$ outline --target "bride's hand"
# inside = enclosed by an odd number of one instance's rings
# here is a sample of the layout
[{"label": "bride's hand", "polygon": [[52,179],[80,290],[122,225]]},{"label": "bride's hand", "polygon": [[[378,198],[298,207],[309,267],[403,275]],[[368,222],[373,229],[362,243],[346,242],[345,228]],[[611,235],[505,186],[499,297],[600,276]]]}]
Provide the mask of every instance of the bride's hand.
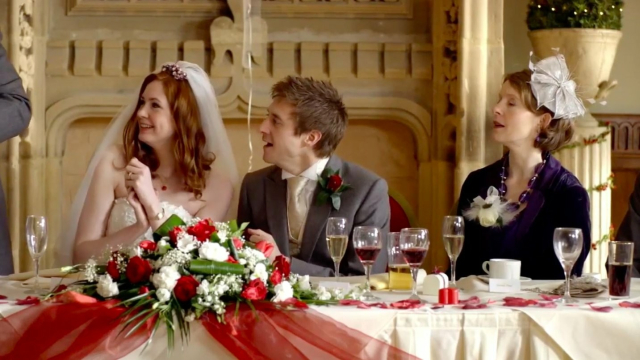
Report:
[{"label": "bride's hand", "polygon": [[153,210],[158,208],[160,203],[152,182],[151,174],[148,167],[136,158],[133,158],[125,168],[126,173],[125,176],[125,186],[130,189],[133,189],[139,201],[146,210]]},{"label": "bride's hand", "polygon": [[133,208],[137,219],[137,223],[141,228],[146,230],[150,225],[145,211],[137,196],[135,191],[132,189],[130,189],[128,194],[127,199],[129,203]]}]

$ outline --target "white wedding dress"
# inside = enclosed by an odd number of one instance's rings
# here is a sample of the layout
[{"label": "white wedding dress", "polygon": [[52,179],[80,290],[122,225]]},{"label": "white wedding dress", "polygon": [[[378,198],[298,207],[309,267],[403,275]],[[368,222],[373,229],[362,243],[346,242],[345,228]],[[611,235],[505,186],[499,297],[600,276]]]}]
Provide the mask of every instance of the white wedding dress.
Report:
[{"label": "white wedding dress", "polygon": [[[109,235],[118,231],[137,222],[135,211],[126,198],[116,198],[110,213],[105,236]],[[181,218],[185,222],[192,219],[192,215],[181,206],[176,206],[165,201],[160,203],[167,217],[174,214]],[[135,240],[134,244],[136,244],[143,240],[152,240],[152,230],[150,227],[145,233],[145,234]]]}]

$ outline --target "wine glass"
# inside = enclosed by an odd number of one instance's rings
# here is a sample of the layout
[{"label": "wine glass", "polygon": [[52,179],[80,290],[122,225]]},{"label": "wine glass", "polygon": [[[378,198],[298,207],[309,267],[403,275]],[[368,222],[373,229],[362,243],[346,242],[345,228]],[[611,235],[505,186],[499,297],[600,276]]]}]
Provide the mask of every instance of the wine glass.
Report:
[{"label": "wine glass", "polygon": [[27,244],[31,257],[35,264],[35,282],[33,292],[36,294],[42,295],[46,293],[46,291],[40,289],[38,285],[39,273],[39,264],[40,258],[45,252],[47,245],[47,224],[44,216],[29,215],[26,220],[26,236]]},{"label": "wine glass", "polygon": [[382,239],[381,231],[377,227],[365,226],[359,226],[354,228],[353,237],[353,242],[356,253],[365,269],[366,279],[365,291],[362,295],[363,300],[368,301],[379,301],[381,299],[373,295],[370,290],[370,276],[371,268],[382,248]]},{"label": "wine glass", "polygon": [[340,263],[345,253],[348,242],[348,230],[346,218],[330,217],[327,222],[326,229],[326,236],[330,255],[334,262],[335,268],[335,279],[339,278],[339,271]]},{"label": "wine glass", "polygon": [[583,234],[581,229],[573,228],[556,228],[554,232],[553,243],[555,253],[564,270],[566,280],[564,297],[557,300],[564,304],[577,303],[578,301],[570,297],[570,281],[571,271],[576,261],[579,257],[583,249]]},{"label": "wine glass", "polygon": [[409,266],[410,266],[412,278],[412,293],[409,299],[423,302],[417,293],[417,276],[419,268],[426,256],[429,244],[428,230],[423,228],[406,228],[401,230],[400,237],[400,245],[404,259]]},{"label": "wine glass", "polygon": [[462,250],[464,241],[464,219],[460,216],[445,216],[443,222],[443,231],[442,231],[444,246],[451,262],[451,287],[456,287],[456,261]]}]

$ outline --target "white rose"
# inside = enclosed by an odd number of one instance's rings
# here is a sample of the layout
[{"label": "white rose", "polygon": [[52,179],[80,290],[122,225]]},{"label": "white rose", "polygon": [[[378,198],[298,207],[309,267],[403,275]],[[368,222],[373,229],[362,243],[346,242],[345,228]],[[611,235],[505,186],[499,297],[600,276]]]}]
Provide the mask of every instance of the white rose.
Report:
[{"label": "white rose", "polygon": [[274,289],[276,294],[272,300],[274,302],[279,302],[284,301],[293,297],[293,289],[291,285],[288,281],[282,281],[280,284],[276,285]]},{"label": "white rose", "polygon": [[117,284],[112,279],[110,275],[106,274],[99,276],[99,279],[97,289],[98,294],[103,297],[106,298],[118,295],[119,291]]},{"label": "white rose", "polygon": [[229,255],[229,251],[224,247],[217,243],[210,242],[206,242],[202,244],[199,250],[199,254],[200,258],[204,258],[205,259],[214,261],[223,262],[227,261]]},{"label": "white rose", "polygon": [[197,248],[199,242],[196,240],[194,236],[190,235],[185,232],[183,232],[178,235],[177,242],[177,248],[184,253],[187,253]]},{"label": "white rose", "polygon": [[159,301],[162,303],[169,301],[171,297],[171,293],[168,289],[164,288],[163,288],[156,290],[156,295]]},{"label": "white rose", "polygon": [[302,290],[309,290],[311,289],[309,275],[304,275],[298,279],[299,289]]},{"label": "white rose", "polygon": [[167,238],[168,240],[168,237],[164,237],[166,238],[161,239],[157,244],[156,252],[161,255],[163,255],[167,253],[167,252],[171,247],[169,243],[165,240],[163,239]]},{"label": "white rose", "polygon": [[157,289],[166,289],[170,291],[174,288],[178,280],[181,276],[177,270],[175,266],[165,266],[160,269],[160,271],[152,276],[152,282]]},{"label": "white rose", "polygon": [[488,208],[481,208],[478,213],[478,220],[481,225],[485,227],[493,226],[497,221],[499,217],[499,213],[496,207],[492,206]]},{"label": "white rose", "polygon": [[259,279],[260,279],[266,284],[267,280],[269,276],[267,272],[266,267],[263,263],[257,263],[255,267],[253,272],[251,276],[250,275],[250,280]]}]

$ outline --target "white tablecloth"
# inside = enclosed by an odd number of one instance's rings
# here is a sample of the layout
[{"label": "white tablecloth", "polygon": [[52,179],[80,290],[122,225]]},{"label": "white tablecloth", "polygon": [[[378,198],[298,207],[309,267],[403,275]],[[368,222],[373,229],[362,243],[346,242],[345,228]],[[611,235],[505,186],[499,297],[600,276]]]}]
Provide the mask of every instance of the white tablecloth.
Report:
[{"label": "white tablecloth", "polygon": [[[456,306],[449,306],[442,309],[432,310],[430,305],[417,310],[367,309],[343,306],[313,307],[317,310],[353,328],[424,359],[640,359],[640,309],[620,308],[616,302],[608,303],[604,293],[600,298],[582,299],[579,307],[566,307],[561,305],[555,309],[531,308],[507,308],[499,301],[491,305],[487,309],[463,310]],[[191,325],[191,341],[181,352],[179,338],[172,356],[176,358],[196,358],[206,354],[207,358],[224,359],[234,359],[232,355],[212,338],[198,322]],[[158,330],[151,345],[141,354],[142,347],[128,355],[125,359],[166,359],[166,333],[162,325]],[[529,292],[514,294],[500,294],[477,291],[472,293],[461,293],[461,300],[476,294],[482,301],[503,299],[506,295],[540,299],[537,294]],[[25,289],[20,282],[0,281],[0,293],[12,299],[25,297]],[[390,302],[408,298],[408,292],[378,291],[377,295]],[[11,303],[0,305],[0,316],[7,316],[23,308]],[[586,302],[596,302],[597,306],[613,305],[614,309],[611,313],[596,312],[588,306]],[[640,280],[633,279],[631,301],[640,301]],[[536,286],[554,286],[560,283],[532,282],[523,284],[524,289]],[[424,296],[426,300],[435,304],[436,298]]]}]

